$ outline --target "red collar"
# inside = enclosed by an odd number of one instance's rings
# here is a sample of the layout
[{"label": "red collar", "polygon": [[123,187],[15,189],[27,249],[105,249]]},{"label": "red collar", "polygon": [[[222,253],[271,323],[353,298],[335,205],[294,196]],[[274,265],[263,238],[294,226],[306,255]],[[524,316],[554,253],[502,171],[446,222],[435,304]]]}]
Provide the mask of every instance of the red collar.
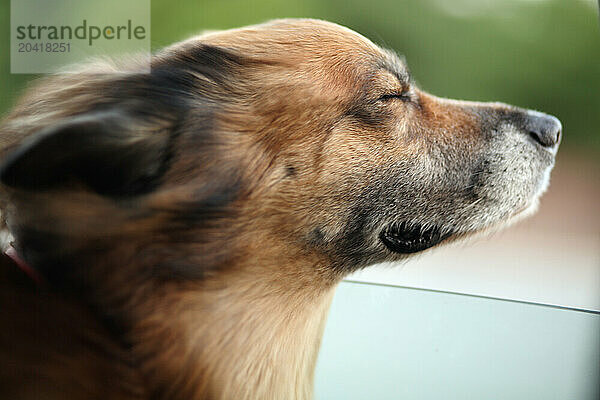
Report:
[{"label": "red collar", "polygon": [[11,245],[5,252],[8,257],[12,259],[16,266],[20,269],[30,278],[38,285],[42,285],[43,280],[39,273],[23,260],[18,254],[15,248]]}]

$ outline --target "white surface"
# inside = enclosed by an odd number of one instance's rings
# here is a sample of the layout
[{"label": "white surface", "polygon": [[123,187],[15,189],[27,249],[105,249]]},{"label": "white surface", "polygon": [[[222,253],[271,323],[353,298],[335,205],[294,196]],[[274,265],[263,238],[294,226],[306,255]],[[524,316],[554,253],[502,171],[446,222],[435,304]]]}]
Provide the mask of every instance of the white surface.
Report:
[{"label": "white surface", "polygon": [[600,315],[587,312],[559,309],[543,306],[410,289],[343,282],[338,289],[327,324],[315,375],[315,400],[598,400],[600,395]]},{"label": "white surface", "polygon": [[482,238],[472,243],[452,245],[435,249],[401,265],[383,265],[371,267],[350,276],[348,280],[448,291],[600,311],[600,170],[597,163],[574,158],[563,160],[560,155],[553,174],[549,191],[542,199],[540,210],[535,216],[488,238]]}]

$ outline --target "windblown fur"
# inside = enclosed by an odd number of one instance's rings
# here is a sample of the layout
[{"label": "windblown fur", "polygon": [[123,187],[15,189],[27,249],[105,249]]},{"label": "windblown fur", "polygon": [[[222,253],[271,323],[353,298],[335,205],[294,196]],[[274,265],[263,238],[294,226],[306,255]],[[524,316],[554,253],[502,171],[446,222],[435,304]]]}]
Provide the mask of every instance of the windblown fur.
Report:
[{"label": "windblown fur", "polygon": [[546,186],[560,137],[560,123],[553,117],[499,103],[472,103],[438,98],[417,89],[403,60],[344,27],[318,20],[280,20],[261,25],[199,36],[168,47],[154,55],[150,74],[103,62],[81,67],[76,73],[46,77],[34,83],[0,126],[2,212],[19,255],[43,277],[44,283],[37,286],[6,258],[2,259],[0,289],[0,396],[12,399],[309,399],[312,392],[312,377],[327,310],[336,284],[349,272],[379,262],[405,259],[415,252],[505,224],[533,211]]}]

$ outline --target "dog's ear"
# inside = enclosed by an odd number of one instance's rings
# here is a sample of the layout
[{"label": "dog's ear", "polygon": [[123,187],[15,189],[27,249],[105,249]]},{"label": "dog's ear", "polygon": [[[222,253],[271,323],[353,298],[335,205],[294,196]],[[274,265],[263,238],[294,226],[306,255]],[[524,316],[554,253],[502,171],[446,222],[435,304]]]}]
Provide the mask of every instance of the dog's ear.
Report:
[{"label": "dog's ear", "polygon": [[90,113],[73,117],[35,133],[19,147],[7,156],[0,166],[0,181],[5,185],[19,189],[34,191],[53,189],[76,183],[81,184],[98,193],[110,196],[131,196],[151,191],[164,171],[169,154],[169,130],[152,128],[150,123],[140,123],[122,111],[103,111]]}]

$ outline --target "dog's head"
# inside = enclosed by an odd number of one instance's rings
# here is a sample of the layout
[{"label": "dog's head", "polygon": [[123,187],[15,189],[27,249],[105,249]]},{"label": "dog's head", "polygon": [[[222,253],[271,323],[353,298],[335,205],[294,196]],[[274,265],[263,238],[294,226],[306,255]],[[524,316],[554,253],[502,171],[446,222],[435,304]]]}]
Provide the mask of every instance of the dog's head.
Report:
[{"label": "dog's head", "polygon": [[[8,219],[22,252],[34,263],[59,249],[63,261],[82,249],[116,246],[114,239],[137,244],[132,252],[169,247],[211,267],[233,254],[246,255],[275,247],[299,250],[293,254],[319,254],[339,269],[352,269],[381,261],[398,259],[450,240],[501,225],[533,211],[547,185],[561,133],[561,123],[552,116],[499,103],[478,103],[443,99],[424,93],[415,85],[403,59],[344,27],[317,20],[283,20],[256,26],[208,34],[173,45],[154,56],[151,73],[115,73],[112,66],[85,68],[78,74],[52,78],[35,87],[6,120],[1,130],[7,143],[0,178],[10,193]],[[185,270],[204,267],[185,262]]]}]

